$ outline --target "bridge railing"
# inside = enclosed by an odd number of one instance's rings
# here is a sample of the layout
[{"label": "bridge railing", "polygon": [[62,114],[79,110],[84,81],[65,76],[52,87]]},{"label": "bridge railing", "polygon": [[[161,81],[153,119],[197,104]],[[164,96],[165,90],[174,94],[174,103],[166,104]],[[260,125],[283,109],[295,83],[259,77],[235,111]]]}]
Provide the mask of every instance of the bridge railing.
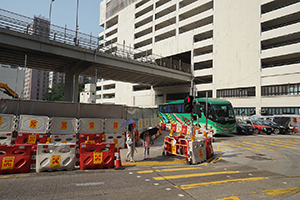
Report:
[{"label": "bridge railing", "polygon": [[119,57],[136,61],[149,63],[160,66],[186,72],[190,72],[190,64],[184,63],[179,60],[177,60],[170,58],[163,58],[162,56],[152,53],[152,50],[142,50],[123,44],[119,44],[115,41],[108,41],[99,37],[98,37],[77,31],[69,29],[65,26],[66,27],[61,27],[50,23],[48,19],[41,16],[35,16],[32,18],[22,15],[5,10],[0,8],[0,28],[8,29],[14,31],[26,34],[35,36],[54,41],[87,49],[94,50],[97,54],[97,52],[109,54]]}]

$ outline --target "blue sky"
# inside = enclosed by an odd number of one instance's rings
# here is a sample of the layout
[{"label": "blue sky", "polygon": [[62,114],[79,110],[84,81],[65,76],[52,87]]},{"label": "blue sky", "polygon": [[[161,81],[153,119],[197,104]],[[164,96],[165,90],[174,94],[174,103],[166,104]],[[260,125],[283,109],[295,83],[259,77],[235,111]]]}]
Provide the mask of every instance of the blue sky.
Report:
[{"label": "blue sky", "polygon": [[[100,6],[100,2],[103,0],[79,0],[78,22],[79,28],[79,32],[90,34],[92,31],[93,36],[97,36],[103,29],[99,26]],[[41,15],[48,19],[49,17],[50,4],[51,0],[0,0],[0,8],[6,10],[33,18],[35,14],[37,16]],[[75,30],[76,22],[76,14],[77,0],[55,0],[52,4],[51,20],[51,24],[53,24],[64,27],[67,25],[67,28]]]}]

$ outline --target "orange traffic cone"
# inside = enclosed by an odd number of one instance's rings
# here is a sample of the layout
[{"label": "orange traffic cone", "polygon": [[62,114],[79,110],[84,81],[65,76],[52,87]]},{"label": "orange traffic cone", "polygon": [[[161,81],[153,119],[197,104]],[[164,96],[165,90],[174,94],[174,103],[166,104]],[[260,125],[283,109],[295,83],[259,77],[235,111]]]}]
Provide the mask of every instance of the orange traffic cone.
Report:
[{"label": "orange traffic cone", "polygon": [[116,165],[114,169],[117,170],[123,170],[124,168],[121,163],[120,152],[119,148],[118,146],[117,150]]}]

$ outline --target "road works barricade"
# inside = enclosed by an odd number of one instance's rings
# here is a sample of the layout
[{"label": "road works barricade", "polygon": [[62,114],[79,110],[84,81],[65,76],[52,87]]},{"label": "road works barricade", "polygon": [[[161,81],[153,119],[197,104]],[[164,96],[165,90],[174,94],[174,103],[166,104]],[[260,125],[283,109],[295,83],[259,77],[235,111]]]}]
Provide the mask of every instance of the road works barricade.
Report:
[{"label": "road works barricade", "polygon": [[79,134],[79,139],[76,145],[76,166],[80,166],[80,144],[85,143],[102,143],[103,138],[103,134],[99,133],[83,133]]},{"label": "road works barricade", "polygon": [[50,135],[51,141],[51,143],[63,143],[61,144],[76,143],[77,141],[76,134],[72,134],[74,135]]},{"label": "road works barricade", "polygon": [[11,145],[12,139],[12,133],[0,133],[0,145]]},{"label": "road works barricade", "polygon": [[13,131],[17,129],[17,121],[18,121],[16,116],[9,114],[0,114],[0,134],[8,133],[12,133]]},{"label": "road works barricade", "polygon": [[80,133],[102,133],[103,131],[103,119],[101,118],[80,118],[78,121],[79,128],[78,131]]},{"label": "road works barricade", "polygon": [[79,134],[79,144],[87,142],[88,143],[102,143],[102,141],[103,137],[101,133],[95,133],[91,134],[87,133],[83,133]]},{"label": "road works barricade", "polygon": [[49,120],[48,116],[43,116],[25,115],[20,115],[19,120],[19,125],[18,130],[19,132],[28,133],[38,133],[45,134],[48,132],[49,128]]},{"label": "road works barricade", "polygon": [[181,135],[182,136],[166,136],[164,142],[164,146],[163,155],[169,156],[174,155],[184,157],[189,164],[195,164],[203,162],[207,159],[211,157],[213,154],[212,146],[211,142],[211,138],[199,138],[195,141],[188,139]]},{"label": "road works barricade", "polygon": [[207,157],[206,156],[205,140],[203,138],[202,140],[194,141],[189,141],[188,146],[189,151],[188,152],[188,163],[191,164],[197,164],[205,161]]},{"label": "road works barricade", "polygon": [[111,143],[101,143],[95,144],[96,143],[91,143],[83,144],[85,143],[80,144],[80,168],[81,170],[103,168],[114,168],[115,152],[115,143],[109,142]]},{"label": "road works barricade", "polygon": [[115,148],[119,147],[120,148],[124,148],[125,146],[125,133],[105,133],[106,141],[107,142],[111,142],[115,143]]},{"label": "road works barricade", "polygon": [[76,144],[65,144],[58,143],[54,144],[39,144],[37,145],[36,166],[36,172],[50,171],[59,170],[57,171],[66,170],[73,170],[75,166],[75,148]]},{"label": "road works barricade", "polygon": [[212,142],[212,138],[208,137],[209,138],[205,138],[206,153],[206,155],[207,159],[213,156],[213,151]]},{"label": "road works barricade", "polygon": [[4,145],[0,145],[0,165],[1,167],[0,174],[11,173],[26,173],[30,172],[31,158],[31,145],[26,144],[22,145],[17,144],[15,145],[10,146]]},{"label": "road works barricade", "polygon": [[50,119],[50,130],[49,130],[51,134],[76,134],[77,130],[77,119],[75,118],[68,118],[58,117],[54,117]]},{"label": "road works barricade", "polygon": [[47,135],[40,134],[22,133],[19,132],[15,141],[15,144],[20,144],[18,145],[26,144],[30,144],[31,146],[31,155],[32,153],[31,160],[31,167],[33,170],[36,166],[36,154],[37,144],[45,144],[47,141]]}]

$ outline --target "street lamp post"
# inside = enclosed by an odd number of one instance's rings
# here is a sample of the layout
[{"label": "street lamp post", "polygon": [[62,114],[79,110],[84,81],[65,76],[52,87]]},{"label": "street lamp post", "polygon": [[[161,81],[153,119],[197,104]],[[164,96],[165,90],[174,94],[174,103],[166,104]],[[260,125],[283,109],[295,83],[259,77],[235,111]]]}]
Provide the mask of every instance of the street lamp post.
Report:
[{"label": "street lamp post", "polygon": [[75,38],[74,39],[75,45],[78,45],[77,36],[79,27],[78,24],[78,12],[79,0],[77,0],[77,4],[76,17],[76,25]]},{"label": "street lamp post", "polygon": [[51,0],[50,4],[49,17],[49,26],[51,23],[51,16],[52,4],[54,1],[55,0]]}]

